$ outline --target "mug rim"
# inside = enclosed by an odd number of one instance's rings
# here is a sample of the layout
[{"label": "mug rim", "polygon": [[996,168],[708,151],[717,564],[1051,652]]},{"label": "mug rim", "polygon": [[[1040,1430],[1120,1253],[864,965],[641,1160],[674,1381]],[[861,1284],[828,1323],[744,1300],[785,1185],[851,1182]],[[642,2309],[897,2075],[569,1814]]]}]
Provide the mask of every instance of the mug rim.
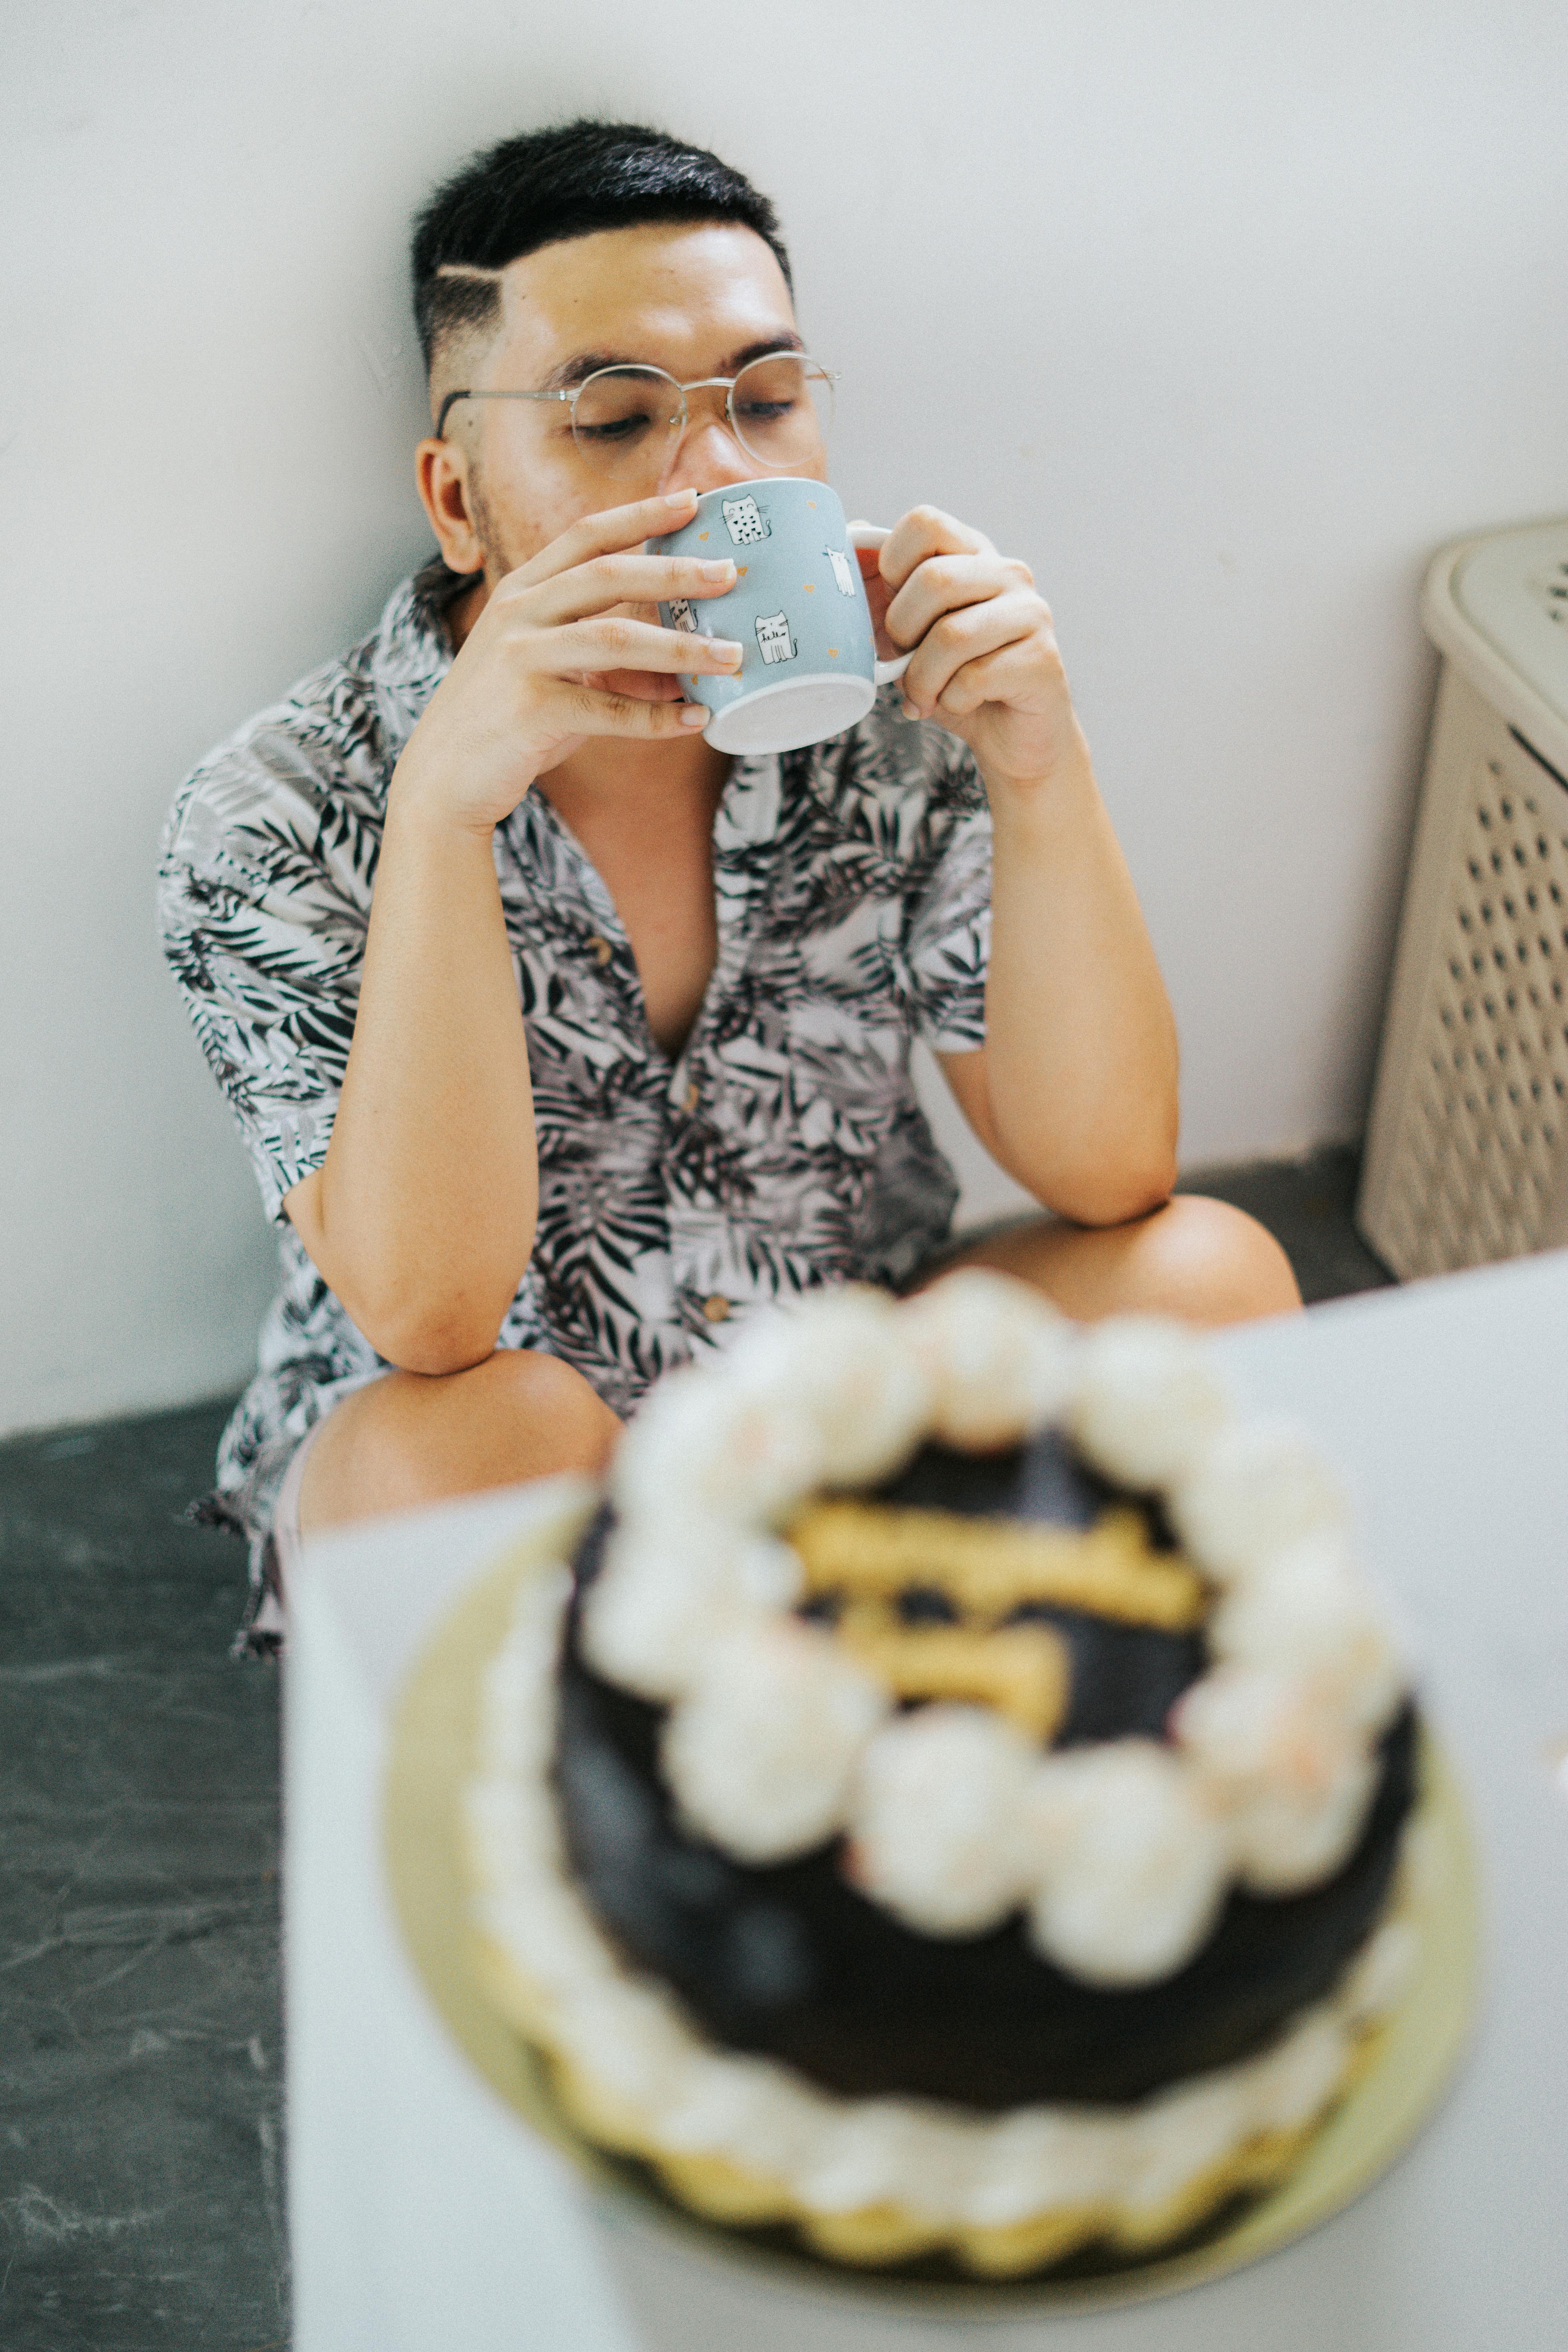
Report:
[{"label": "mug rim", "polygon": [[[730,485],[719,486],[698,494],[698,511],[705,500],[736,496],[763,488],[798,486],[830,493],[842,507],[842,501],[834,485],[811,477],[765,476]],[[666,532],[654,535],[662,540],[674,539],[689,527],[693,518]]]}]

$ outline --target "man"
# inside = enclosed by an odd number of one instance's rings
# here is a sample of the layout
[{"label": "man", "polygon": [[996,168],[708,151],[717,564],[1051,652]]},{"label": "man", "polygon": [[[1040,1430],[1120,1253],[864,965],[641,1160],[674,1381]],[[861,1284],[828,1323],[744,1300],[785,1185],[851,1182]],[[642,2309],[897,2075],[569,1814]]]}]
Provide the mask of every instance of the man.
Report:
[{"label": "man", "polygon": [[[769,472],[747,440],[747,364],[804,351],[773,207],[719,159],[636,126],[582,123],[503,143],[439,190],[416,226],[413,271],[435,425],[416,463],[440,559],[395,593],[374,638],[309,679],[205,762],[177,799],[165,842],[162,907],[168,953],[281,1229],[284,1288],[262,1334],[261,1369],[224,1441],[214,1510],[251,1535],[263,1642],[280,1627],[277,1587],[301,1531],[567,1466],[597,1469],[652,1378],[728,1337],[757,1305],[843,1278],[907,1286],[944,1246],[955,1190],[909,1087],[909,1041],[923,1036],[984,1148],[1051,1213],[955,1253],[1010,1269],[1085,1318],[1139,1305],[1219,1322],[1299,1304],[1284,1256],[1259,1227],[1217,1203],[1173,1200],[1177,1055],[1167,1002],[1030,572],[934,506],[901,517],[868,578],[885,651],[915,648],[901,687],[846,736],[802,753],[731,762],[710,747],[677,674],[739,666],[740,647],[659,627],[655,600],[721,595],[732,566],[649,557],[643,543],[688,519],[698,492]],[[773,469],[827,478],[820,437]]]}]

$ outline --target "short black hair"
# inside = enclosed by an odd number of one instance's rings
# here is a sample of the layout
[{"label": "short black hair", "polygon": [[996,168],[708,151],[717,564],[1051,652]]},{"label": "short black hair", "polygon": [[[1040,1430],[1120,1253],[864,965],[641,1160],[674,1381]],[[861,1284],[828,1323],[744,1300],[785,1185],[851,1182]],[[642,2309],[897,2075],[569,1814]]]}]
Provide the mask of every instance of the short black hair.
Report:
[{"label": "short black hair", "polygon": [[546,245],[601,231],[654,222],[725,222],[750,227],[771,247],[793,292],[790,267],[773,205],[744,177],[712,153],[647,126],[583,119],[508,139],[471,158],[436,191],[415,222],[411,252],[414,310],[427,373],[445,341],[458,331],[488,331],[500,321],[500,294],[494,272]]}]

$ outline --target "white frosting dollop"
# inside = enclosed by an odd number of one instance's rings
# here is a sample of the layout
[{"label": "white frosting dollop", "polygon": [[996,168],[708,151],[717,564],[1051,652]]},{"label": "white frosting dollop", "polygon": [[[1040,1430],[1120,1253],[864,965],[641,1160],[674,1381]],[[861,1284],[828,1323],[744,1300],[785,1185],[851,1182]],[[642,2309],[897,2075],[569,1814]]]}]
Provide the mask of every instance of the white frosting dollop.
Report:
[{"label": "white frosting dollop", "polygon": [[658,2120],[661,2141],[674,2152],[721,2157],[753,2165],[758,2148],[769,2150],[769,2169],[776,2176],[793,2178],[816,2163],[828,2132],[838,2118],[833,2101],[776,2062],[710,2049],[698,2056],[682,2082],[680,2100]]},{"label": "white frosting dollop", "polygon": [[1015,1727],[989,1708],[942,1702],[897,1717],[879,1730],[863,1755],[850,1800],[845,1874],[858,1889],[922,1933],[941,1937],[975,1935],[996,1925],[1019,1903],[1029,1881],[1030,1862],[1024,1838],[1025,1798],[1039,1752]]},{"label": "white frosting dollop", "polygon": [[600,1675],[652,1700],[677,1698],[697,1679],[710,1642],[726,1629],[788,1609],[799,1596],[804,1575],[797,1557],[786,1545],[761,1538],[748,1538],[733,1525],[691,1520],[646,1535],[624,1527],[611,1535],[599,1574],[585,1596],[582,1624],[584,1652]]},{"label": "white frosting dollop", "polygon": [[1183,1541],[1217,1580],[1228,1581],[1247,1576],[1279,1549],[1311,1531],[1342,1527],[1347,1516],[1344,1499],[1326,1463],[1307,1433],[1288,1420],[1256,1415],[1222,1427],[1174,1486],[1167,1500],[1168,1514]]},{"label": "white frosting dollop", "polygon": [[956,1447],[983,1451],[1015,1444],[1044,1425],[1063,1405],[1070,1385],[1076,1349],[1076,1328],[1041,1297],[1004,1275],[975,1267],[957,1270],[909,1301],[900,1312],[905,1340],[924,1370],[931,1396],[930,1433]]},{"label": "white frosting dollop", "polygon": [[737,1626],[705,1644],[700,1675],[661,1730],[660,1760],[663,1774],[690,1826],[743,1861],[766,1864],[808,1852],[832,1836],[844,1820],[850,1781],[860,1753],[891,1705],[890,1695],[817,1627],[782,1616]]},{"label": "white frosting dollop", "polygon": [[1104,1473],[1140,1492],[1166,1486],[1186,1475],[1232,1413],[1230,1392],[1207,1350],[1180,1325],[1151,1318],[1123,1317],[1107,1319],[1089,1332],[1082,1344],[1068,1422],[1086,1456]]},{"label": "white frosting dollop", "polygon": [[1171,1727],[1182,1750],[1194,1764],[1210,1802],[1223,1816],[1241,1882],[1259,1895],[1286,1895],[1322,1882],[1348,1857],[1361,1829],[1376,1780],[1376,1757],[1339,1711],[1287,1673],[1233,1664],[1221,1666],[1188,1688],[1172,1713]]},{"label": "white frosting dollop", "polygon": [[1110,1986],[1153,1981],[1175,1972],[1204,1942],[1223,1899],[1230,1858],[1225,1835],[1177,1756],[1152,1739],[1130,1738],[1054,1754],[1036,1768],[1027,1804],[1043,1868],[1030,1918],[1031,1937],[1047,1958],[1089,1982]]},{"label": "white frosting dollop", "polygon": [[1000,2117],[989,2127],[963,2210],[965,2220],[981,2228],[1007,2228],[1054,2208],[1071,2210],[1117,2204],[1132,2162],[1137,2108],[1115,2116],[1060,2107],[1030,2107]]},{"label": "white frosting dollop", "polygon": [[756,1319],[729,1351],[725,1374],[736,1386],[763,1401],[781,1401],[812,1424],[821,1451],[819,1475],[830,1485],[870,1485],[895,1473],[914,1449],[929,1423],[931,1401],[929,1380],[908,1339],[898,1305],[889,1297],[862,1286],[850,1286]]},{"label": "white frosting dollop", "polygon": [[609,1490],[618,1514],[630,1528],[657,1524],[684,1513],[699,1520],[728,1520],[760,1528],[812,1489],[824,1477],[824,1434],[815,1419],[797,1411],[788,1391],[764,1383],[731,1382],[719,1367],[691,1366],[668,1373],[655,1386],[619,1444],[610,1473]]},{"label": "white frosting dollop", "polygon": [[692,2038],[674,1998],[647,1979],[631,1976],[601,1974],[589,1980],[570,2000],[561,2004],[552,2028],[559,2047],[583,2076],[594,2084],[603,2109],[642,2127],[681,2104],[696,2057]]},{"label": "white frosting dollop", "polygon": [[1338,1527],[1323,1527],[1272,1554],[1265,1565],[1228,1595],[1211,1619],[1208,1642],[1215,1657],[1299,1677],[1359,1730],[1379,1730],[1392,1718],[1402,1699],[1405,1676],[1387,1621],[1354,1563],[1347,1538]]}]

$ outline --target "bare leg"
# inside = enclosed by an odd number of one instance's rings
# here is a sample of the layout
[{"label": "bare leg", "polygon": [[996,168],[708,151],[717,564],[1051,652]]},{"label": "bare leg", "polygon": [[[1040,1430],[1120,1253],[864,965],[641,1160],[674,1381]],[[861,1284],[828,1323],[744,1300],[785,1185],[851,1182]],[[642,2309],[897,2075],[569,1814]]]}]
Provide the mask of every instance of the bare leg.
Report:
[{"label": "bare leg", "polygon": [[962,1246],[922,1279],[931,1279],[956,1264],[977,1264],[994,1267],[1033,1284],[1069,1315],[1085,1322],[1120,1312],[1157,1313],[1206,1325],[1221,1325],[1300,1310],[1300,1295],[1284,1251],[1265,1228],[1241,1211],[1205,1196],[1179,1195],[1142,1219],[1107,1228],[1088,1228],[1045,1217]]},{"label": "bare leg", "polygon": [[326,1420],[304,1468],[300,1513],[302,1534],[567,1469],[597,1475],[606,1464],[622,1424],[578,1372],[554,1357],[533,1351],[501,1349],[468,1370],[437,1378],[396,1370],[345,1399]]}]

